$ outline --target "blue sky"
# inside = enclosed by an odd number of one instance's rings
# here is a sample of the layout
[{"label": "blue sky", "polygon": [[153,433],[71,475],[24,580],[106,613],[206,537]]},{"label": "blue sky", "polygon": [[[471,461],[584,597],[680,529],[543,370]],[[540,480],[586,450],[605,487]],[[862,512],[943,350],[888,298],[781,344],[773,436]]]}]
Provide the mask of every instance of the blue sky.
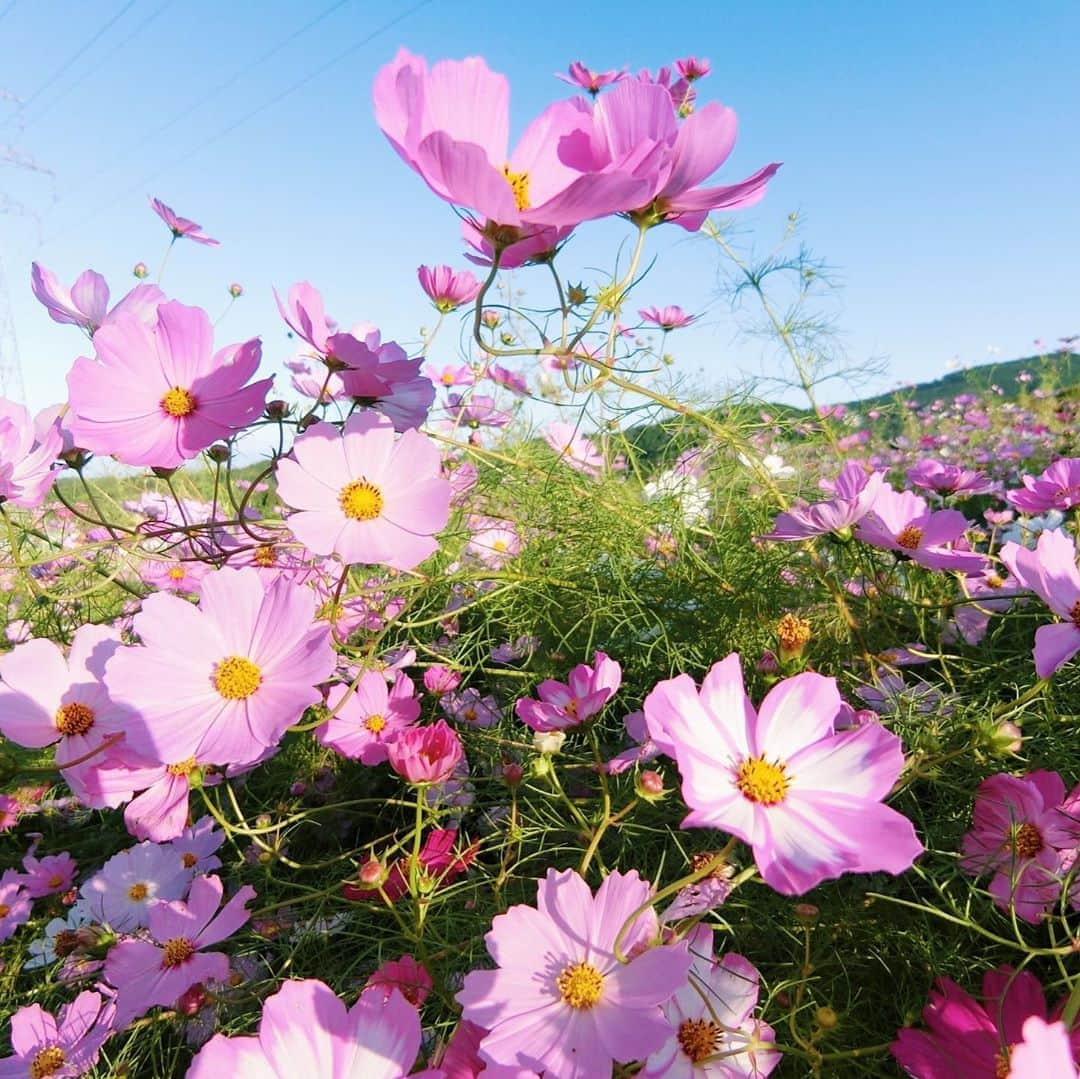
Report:
[{"label": "blue sky", "polygon": [[[261,333],[272,366],[290,353],[269,290],[307,277],[326,293],[329,309],[344,323],[369,318],[389,336],[412,340],[430,317],[414,279],[420,262],[461,264],[457,220],[393,154],[373,122],[369,92],[375,72],[403,44],[431,59],[480,53],[511,78],[515,128],[568,89],[551,76],[577,58],[595,68],[656,66],[691,53],[713,61],[700,98],[722,100],[740,114],[740,141],[719,178],[740,179],[771,159],[785,162],[763,205],[740,216],[740,228],[766,248],[782,230],[789,211],[804,215],[804,240],[839,271],[843,284],[837,321],[852,359],[884,356],[892,365],[877,387],[939,376],[955,356],[970,364],[1031,353],[1033,340],[1080,332],[1077,248],[1080,95],[1070,61],[1080,29],[1080,6],[1072,2],[734,4],[693,0],[669,6],[631,2],[512,5],[481,0],[290,2],[226,5],[209,0],[0,0],[0,90],[31,101],[22,111],[0,101],[0,155],[7,143],[49,174],[0,166],[0,198],[25,210],[0,215],[0,252],[30,405],[38,407],[64,397],[64,375],[84,342],[75,330],[54,325],[28,291],[29,263],[37,258],[69,282],[87,266],[106,274],[117,296],[133,284],[129,268],[140,259],[156,267],[169,238],[145,202],[154,193],[224,241],[217,250],[178,244],[163,282],[169,294],[219,314],[232,280],[247,291],[219,328],[221,343]],[[652,233],[659,265],[637,294],[641,305],[677,303],[706,317],[670,342],[683,370],[711,382],[771,367],[760,343],[740,337],[727,304],[716,296],[716,257],[709,244],[670,227]],[[591,280],[588,266],[610,265],[623,225],[585,226],[568,253],[567,274]],[[432,352],[435,362],[453,360],[453,334]],[[533,298],[542,303],[546,282],[538,277]]]}]

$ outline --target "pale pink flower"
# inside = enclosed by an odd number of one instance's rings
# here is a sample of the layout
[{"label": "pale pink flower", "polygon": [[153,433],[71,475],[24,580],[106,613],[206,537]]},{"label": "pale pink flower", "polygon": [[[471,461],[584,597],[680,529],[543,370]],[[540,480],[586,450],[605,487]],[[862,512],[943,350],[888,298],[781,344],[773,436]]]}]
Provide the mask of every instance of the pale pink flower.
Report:
[{"label": "pale pink flower", "polygon": [[317,740],[345,757],[358,760],[367,765],[374,765],[387,760],[387,746],[403,730],[413,725],[420,716],[420,704],[413,695],[413,682],[403,673],[398,671],[392,690],[380,671],[368,670],[362,673],[352,691],[345,685],[334,685],[327,697],[327,707],[335,714],[315,731]]},{"label": "pale pink flower", "polygon": [[444,527],[449,517],[450,484],[440,476],[440,456],[436,445],[426,436],[413,429],[395,439],[392,422],[370,413],[350,416],[340,434],[331,424],[317,423],[295,441],[292,456],[278,462],[278,492],[283,502],[297,510],[288,519],[289,527],[302,543],[317,554],[337,553],[346,563],[384,564],[402,570],[413,569],[439,547],[434,535]]},{"label": "pale pink flower", "polygon": [[676,305],[672,305],[662,308],[652,307],[643,309],[638,312],[642,320],[657,326],[666,332],[689,325],[696,320],[698,316],[692,316],[685,313],[682,308]]},{"label": "pale pink flower", "polygon": [[251,917],[245,905],[257,895],[251,885],[244,885],[222,908],[223,884],[217,876],[199,876],[192,882],[187,902],[158,900],[150,904],[148,915],[149,940],[123,939],[108,952],[104,971],[105,979],[117,989],[117,1009],[125,1022],[141,1015],[155,1005],[170,1006],[190,987],[198,982],[227,981],[230,969],[228,955],[205,950],[235,934]]},{"label": "pale pink flower", "polygon": [[282,578],[265,588],[254,568],[218,570],[204,577],[199,607],[164,592],[147,597],[133,624],[143,646],[121,649],[107,662],[106,681],[114,697],[138,711],[140,719],[128,726],[127,739],[132,749],[152,761],[174,763],[174,767],[193,759],[203,764],[238,765],[252,762],[274,746],[310,705],[321,699],[317,686],[331,674],[335,660],[326,625],[312,625],[316,598],[310,590]]},{"label": "pale pink flower", "polygon": [[148,925],[150,904],[159,899],[179,899],[186,894],[192,878],[192,872],[185,868],[169,847],[143,841],[109,858],[97,873],[82,884],[80,893],[89,916],[120,933]]},{"label": "pale pink flower", "polygon": [[63,438],[58,422],[48,422],[52,410],[41,414],[33,421],[24,406],[0,397],[0,502],[23,508],[35,508],[43,502],[53,486],[54,478],[53,466],[63,449]]},{"label": "pale pink flower", "polygon": [[[286,981],[264,1004],[258,1036],[227,1037],[218,1033],[198,1052],[187,1074],[187,1079],[217,1079],[229,1075],[254,1079],[401,1079],[410,1073],[420,1048],[421,1028],[418,1012],[398,991],[391,992],[385,1003],[377,993],[363,993],[350,1010],[325,983],[315,980]],[[438,1079],[441,1073],[432,1072],[428,1079]]]},{"label": "pale pink flower", "polygon": [[76,325],[92,334],[111,317],[121,314],[130,314],[143,321],[151,323],[155,320],[157,307],[166,300],[165,294],[155,285],[140,285],[131,290],[110,310],[108,306],[110,291],[105,279],[94,271],[88,270],[80,275],[69,289],[60,283],[55,273],[34,261],[31,268],[31,288],[36,298],[44,305],[50,316],[56,323]]},{"label": "pale pink flower", "polygon": [[5,940],[12,936],[18,928],[29,920],[32,912],[32,898],[29,891],[25,886],[23,876],[13,869],[4,872],[0,879],[0,941]]},{"label": "pale pink flower", "polygon": [[93,336],[97,359],[78,358],[69,373],[70,429],[78,446],[96,453],[111,454],[125,464],[174,468],[217,441],[226,439],[260,415],[273,378],[246,385],[259,365],[262,350],[258,338],[213,352],[213,330],[206,312],[172,301],[158,307],[156,325],[149,326],[130,315],[115,316]]},{"label": "pale pink flower", "polygon": [[698,691],[688,674],[660,682],[643,702],[650,733],[659,746],[671,745],[682,777],[682,794],[691,810],[682,825],[727,831],[752,846],[759,871],[767,884],[785,895],[801,894],[822,881],[849,872],[904,872],[923,849],[909,820],[883,804],[905,763],[899,738],[875,723],[836,734],[833,726],[842,704],[835,680],[808,672],[777,683],[756,713],[744,689],[739,655],[733,653],[712,667]]},{"label": "pale pink flower", "polygon": [[590,477],[598,477],[606,471],[606,463],[602,453],[591,439],[580,434],[576,425],[563,421],[551,421],[544,432],[544,439],[561,460],[571,467]]},{"label": "pale pink flower", "polygon": [[479,293],[481,284],[470,271],[454,271],[450,266],[444,265],[433,267],[422,265],[417,270],[420,286],[440,313],[446,314],[465,304],[470,303]]},{"label": "pale pink flower", "polygon": [[185,238],[202,245],[217,246],[221,242],[206,235],[199,224],[178,215],[167,205],[157,198],[149,198],[151,208],[163,221],[172,233],[174,239]]},{"label": "pale pink flower", "polygon": [[685,984],[691,959],[685,945],[651,946],[658,935],[656,916],[650,907],[636,916],[619,943],[622,954],[635,956],[628,962],[618,961],[615,941],[632,915],[647,903],[652,888],[635,873],[610,872],[594,895],[578,873],[551,869],[538,885],[537,907],[520,904],[495,917],[485,942],[498,969],[471,971],[457,997],[465,1019],[488,1031],[480,1043],[479,1056],[491,1066],[537,1070],[560,1079],[594,1079],[611,1073],[613,1061],[637,1060],[659,1050],[673,1030],[660,1007]]},{"label": "pale pink flower", "polygon": [[13,1055],[0,1060],[0,1078],[7,1079],[41,1078],[66,1079],[86,1074],[97,1062],[101,1045],[114,1032],[115,1006],[97,992],[89,990],[82,992],[70,1003],[62,1007],[55,1017],[36,1004],[19,1008],[11,1018],[11,1040]]},{"label": "pale pink flower", "polygon": [[21,880],[32,898],[39,898],[68,891],[73,886],[78,869],[78,864],[67,851],[57,855],[49,855],[37,858],[32,849],[23,859],[24,873]]}]

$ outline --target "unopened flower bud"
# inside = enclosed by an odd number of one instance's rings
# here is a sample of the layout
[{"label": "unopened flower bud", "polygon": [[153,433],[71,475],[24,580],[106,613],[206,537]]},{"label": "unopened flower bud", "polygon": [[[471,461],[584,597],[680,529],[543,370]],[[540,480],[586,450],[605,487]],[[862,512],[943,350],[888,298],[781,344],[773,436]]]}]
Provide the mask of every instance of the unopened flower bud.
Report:
[{"label": "unopened flower bud", "polygon": [[202,982],[198,982],[187,989],[177,1000],[176,1009],[179,1013],[187,1017],[192,1017],[196,1015],[206,1002],[207,998],[206,989]]},{"label": "unopened flower bud", "polygon": [[823,1030],[833,1030],[839,1023],[839,1017],[835,1010],[827,1006],[816,1008],[815,1015],[815,1023]]},{"label": "unopened flower bud", "polygon": [[243,287],[238,283],[233,282],[228,289],[229,295],[233,298],[239,298],[243,293]]},{"label": "unopened flower bud", "polygon": [[489,329],[495,329],[498,325],[500,321],[500,316],[496,311],[490,310],[484,310],[482,314],[482,324]]},{"label": "unopened flower bud", "polygon": [[287,415],[289,408],[288,404],[284,400],[278,399],[274,399],[266,403],[266,415],[272,419],[279,419]]},{"label": "unopened flower bud", "polygon": [[461,682],[461,674],[441,664],[437,664],[425,670],[423,678],[425,688],[433,694],[440,695],[450,692],[457,688]]},{"label": "unopened flower bud", "polygon": [[586,302],[588,298],[588,292],[582,283],[575,285],[568,285],[566,294],[568,303],[572,306],[580,305]]},{"label": "unopened flower bud", "polygon": [[524,774],[524,770],[518,762],[514,761],[507,761],[502,764],[501,772],[503,781],[508,787],[516,787],[522,781]]},{"label": "unopened flower bud", "polygon": [[771,675],[779,673],[779,662],[774,652],[770,650],[765,650],[762,654],[756,665],[756,671],[761,674]]},{"label": "unopened flower bud", "polygon": [[230,454],[229,447],[222,443],[215,443],[208,448],[207,453],[211,460],[220,464],[228,461]]},{"label": "unopened flower bud", "polygon": [[142,280],[149,276],[149,270],[146,264],[140,261],[133,268],[133,274],[137,279]]},{"label": "unopened flower bud", "polygon": [[360,866],[358,872],[358,880],[363,884],[371,888],[377,888],[386,878],[387,872],[384,864],[374,857],[370,858]]},{"label": "unopened flower bud", "polygon": [[799,903],[794,906],[794,913],[797,920],[804,925],[812,925],[816,924],[820,914],[819,908],[812,904],[808,903]]},{"label": "unopened flower bud", "polygon": [[1022,731],[1018,725],[1010,721],[1003,721],[992,732],[989,739],[991,751],[997,755],[1004,756],[1018,753],[1022,745]]},{"label": "unopened flower bud", "polygon": [[635,783],[635,788],[638,796],[648,801],[655,801],[664,797],[666,793],[663,777],[658,771],[647,769],[638,773]]},{"label": "unopened flower bud", "polygon": [[154,476],[161,479],[166,480],[170,479],[177,470],[176,468],[168,468],[155,466],[150,469]]}]

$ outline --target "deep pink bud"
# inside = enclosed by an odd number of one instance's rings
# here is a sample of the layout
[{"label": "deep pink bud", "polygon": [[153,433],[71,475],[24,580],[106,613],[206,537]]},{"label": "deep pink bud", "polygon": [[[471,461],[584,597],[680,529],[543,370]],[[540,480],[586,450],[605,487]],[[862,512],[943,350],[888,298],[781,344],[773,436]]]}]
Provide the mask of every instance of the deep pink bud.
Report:
[{"label": "deep pink bud", "polygon": [[431,726],[406,728],[387,746],[391,767],[406,781],[413,784],[434,784],[446,780],[463,757],[463,748],[457,733],[442,719]]},{"label": "deep pink bud", "polygon": [[461,684],[461,675],[447,667],[442,665],[434,665],[426,670],[423,677],[424,686],[430,692],[437,695],[442,695],[456,689]]},{"label": "deep pink bud", "polygon": [[655,797],[664,794],[664,785],[663,778],[659,773],[654,770],[643,770],[638,777],[638,783],[643,793],[650,796]]},{"label": "deep pink bud", "polygon": [[204,983],[198,982],[186,990],[177,1000],[176,1009],[179,1013],[187,1017],[194,1017],[207,1001],[208,995]]}]

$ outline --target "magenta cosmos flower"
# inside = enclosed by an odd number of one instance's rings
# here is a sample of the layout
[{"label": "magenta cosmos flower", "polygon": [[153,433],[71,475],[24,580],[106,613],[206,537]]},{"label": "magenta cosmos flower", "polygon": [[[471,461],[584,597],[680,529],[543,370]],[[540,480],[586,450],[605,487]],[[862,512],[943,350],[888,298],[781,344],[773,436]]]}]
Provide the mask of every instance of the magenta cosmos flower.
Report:
[{"label": "magenta cosmos flower", "polygon": [[[983,975],[981,1004],[952,980],[944,977],[938,979],[922,1015],[927,1031],[905,1028],[899,1032],[890,1050],[898,1063],[915,1079],[993,1079],[1010,1076],[1011,1048],[1024,1040],[1024,1024],[1033,1015],[1044,1021],[1050,1018],[1042,986],[1032,973],[1004,966]],[[1080,1028],[1071,1036],[1074,1059],[1080,1047]],[[1043,1072],[1045,1079],[1057,1078],[1056,1073]],[[1054,1018],[1061,1013],[1063,1002],[1055,1010]]]},{"label": "magenta cosmos flower", "polygon": [[544,439],[561,460],[577,471],[594,478],[603,474],[606,469],[606,464],[603,454],[592,440],[580,433],[575,425],[564,421],[551,421],[544,430]]},{"label": "magenta cosmos flower", "polygon": [[850,538],[852,527],[868,514],[879,494],[884,482],[884,473],[876,472],[869,474],[857,463],[848,461],[843,467],[834,485],[835,498],[814,504],[800,503],[777,515],[772,533],[760,537],[765,540],[784,541],[798,541],[829,533]]},{"label": "magenta cosmos flower", "polygon": [[31,852],[26,855],[23,860],[24,873],[22,877],[23,884],[32,898],[39,898],[66,891],[72,887],[78,870],[78,864],[67,851],[57,855],[47,855],[40,858],[36,857],[31,847]]},{"label": "magenta cosmos flower", "polygon": [[594,72],[579,61],[570,62],[567,74],[555,73],[555,77],[566,83],[576,86],[587,91],[594,97],[604,88],[626,77],[625,71],[610,70],[603,72]]},{"label": "magenta cosmos flower", "polygon": [[131,314],[143,321],[152,323],[156,316],[156,308],[167,299],[161,289],[153,285],[139,285],[124,296],[110,311],[108,307],[110,292],[108,285],[101,275],[91,270],[84,271],[69,288],[62,285],[54,272],[34,261],[31,268],[31,287],[35,296],[45,307],[54,322],[75,325],[92,334],[111,317],[120,314]]},{"label": "magenta cosmos flower", "polygon": [[444,265],[433,267],[423,265],[418,268],[418,279],[421,287],[439,312],[446,314],[476,298],[480,290],[480,283],[470,271],[454,271],[451,267]]},{"label": "magenta cosmos flower", "polygon": [[52,420],[53,410],[48,410],[32,420],[25,407],[0,397],[0,502],[23,508],[35,508],[43,502],[51,489],[54,479],[52,467],[63,449],[63,437],[58,423]]},{"label": "magenta cosmos flower", "polygon": [[36,749],[56,744],[56,762],[75,791],[80,792],[83,778],[100,760],[106,743],[118,741],[136,718],[134,711],[113,699],[103,680],[106,663],[121,645],[112,628],[85,624],[76,631],[67,658],[54,642],[40,638],[18,645],[0,659],[0,733],[17,744]]},{"label": "magenta cosmos flower", "polygon": [[96,1064],[101,1045],[114,1031],[115,1008],[100,993],[88,990],[80,993],[73,1002],[62,1007],[55,1017],[36,1004],[21,1008],[11,1017],[11,1041],[13,1055],[0,1060],[0,1079],[45,1079],[67,1079],[85,1074]]},{"label": "magenta cosmos flower", "polygon": [[682,794],[691,811],[681,826],[715,828],[737,836],[750,845],[764,882],[783,894],[796,895],[846,872],[904,872],[923,850],[908,819],[881,803],[897,780],[904,763],[900,739],[875,723],[835,734],[834,723],[842,704],[835,680],[808,672],[782,681],[771,690],[756,713],[745,692],[739,656],[733,653],[712,667],[698,690],[686,674],[658,684],[643,703],[650,735],[660,747],[671,746],[682,777]]},{"label": "magenta cosmos flower", "polygon": [[[420,1048],[421,1028],[418,1012],[398,991],[391,991],[385,1000],[379,993],[364,993],[350,1010],[327,985],[316,979],[285,982],[264,1004],[258,1035],[228,1038],[218,1033],[198,1052],[187,1074],[187,1079],[216,1079],[228,1075],[267,1079],[295,1079],[300,1076],[319,1079],[400,1079],[409,1074]],[[429,1079],[438,1079],[442,1072],[425,1072]]]},{"label": "magenta cosmos flower", "polygon": [[698,231],[711,211],[745,208],[759,202],[780,164],[769,164],[738,184],[709,187],[702,186],[730,155],[735,142],[737,123],[734,111],[715,102],[708,103],[680,123],[673,97],[684,103],[693,93],[689,86],[674,95],[668,86],[627,78],[596,101],[591,141],[580,145],[581,152],[573,163],[578,168],[609,168],[633,148],[638,155],[649,154],[649,184],[646,196],[619,207],[644,226],[670,221],[690,231]]},{"label": "magenta cosmos flower", "polygon": [[469,972],[456,999],[463,1007],[463,1018],[487,1030],[478,1053],[489,1065],[533,1070],[564,1079],[589,1079],[610,1074],[613,1061],[630,1061],[645,1058],[663,1045],[673,1030],[660,1007],[685,985],[691,958],[685,946],[650,946],[660,934],[651,906],[638,915],[619,942],[621,953],[635,957],[626,964],[616,959],[615,944],[626,922],[649,900],[652,887],[635,872],[611,872],[594,895],[578,872],[550,870],[538,886],[537,907],[520,904],[495,917],[484,942],[498,969]]},{"label": "magenta cosmos flower", "polygon": [[204,577],[199,607],[166,592],[148,597],[132,623],[144,646],[120,649],[107,663],[106,682],[114,697],[137,711],[141,719],[128,727],[127,740],[134,752],[182,770],[193,757],[201,764],[234,765],[249,764],[278,743],[288,727],[321,698],[316,686],[330,676],[336,662],[326,625],[313,625],[316,598],[310,590],[281,577],[265,589],[254,568],[221,569]]},{"label": "magenta cosmos flower", "polygon": [[858,539],[873,546],[891,551],[931,570],[953,570],[975,575],[985,572],[987,561],[980,553],[956,547],[957,542],[963,543],[968,522],[961,512],[954,510],[930,511],[926,501],[911,491],[898,492],[885,483],[880,489],[869,514],[859,521],[855,533]]},{"label": "magenta cosmos flower", "polygon": [[577,162],[567,162],[570,144],[589,145],[594,128],[592,110],[580,97],[552,104],[527,127],[513,152],[509,147],[509,84],[504,76],[492,72],[482,58],[439,62],[429,70],[424,59],[403,50],[377,74],[374,89],[375,113],[380,127],[402,159],[414,169],[440,198],[473,211],[490,236],[497,234],[502,247],[547,227],[570,227],[636,204],[643,198],[651,183],[642,166],[640,148],[632,139],[615,149],[601,167],[580,168]]},{"label": "magenta cosmos flower", "polygon": [[643,321],[653,324],[662,329],[665,333],[675,329],[684,327],[696,321],[697,316],[688,315],[678,305],[672,305],[661,308],[653,307],[643,309],[638,312]]},{"label": "magenta cosmos flower", "polygon": [[923,458],[907,471],[907,477],[910,483],[921,488],[932,490],[942,495],[972,495],[987,492],[993,488],[993,483],[984,473],[967,469],[932,458]]},{"label": "magenta cosmos flower", "polygon": [[171,231],[174,239],[185,238],[202,245],[217,246],[221,242],[206,235],[199,224],[178,215],[167,205],[156,198],[150,198],[149,202],[152,210],[159,216]]},{"label": "magenta cosmos flower", "polygon": [[621,685],[621,665],[602,652],[595,652],[593,667],[582,663],[571,670],[566,684],[550,679],[542,681],[537,687],[538,701],[523,697],[516,702],[515,711],[519,719],[533,730],[543,732],[568,729],[584,723],[599,713]]},{"label": "magenta cosmos flower", "polygon": [[174,301],[158,306],[156,325],[150,326],[131,315],[117,316],[93,335],[97,359],[78,358],[69,373],[70,429],[77,445],[87,450],[115,456],[121,463],[169,468],[179,466],[215,441],[227,439],[260,415],[273,378],[246,385],[261,361],[261,343],[256,339],[213,352],[213,330],[206,312]]},{"label": "magenta cosmos flower", "polygon": [[374,765],[387,760],[387,745],[404,729],[413,725],[420,716],[420,704],[413,695],[413,682],[399,671],[391,690],[381,671],[369,670],[361,674],[354,689],[344,685],[333,686],[327,697],[327,706],[333,714],[315,733],[317,740],[345,757],[358,760],[367,765]]},{"label": "magenta cosmos flower", "polygon": [[1034,658],[1036,673],[1041,678],[1048,678],[1080,651],[1080,571],[1077,567],[1077,553],[1073,539],[1060,529],[1040,533],[1035,549],[1030,550],[1014,542],[1006,543],[1001,551],[1001,558],[1022,587],[1035,592],[1062,622],[1038,627],[1035,636]]},{"label": "magenta cosmos flower", "polygon": [[413,568],[430,556],[439,546],[433,535],[444,527],[449,517],[450,484],[442,477],[440,455],[434,443],[419,431],[409,430],[396,440],[392,423],[384,417],[369,413],[350,416],[341,433],[329,423],[317,423],[296,440],[291,457],[278,461],[278,492],[283,502],[296,510],[287,521],[296,538],[317,555],[335,553],[346,563],[384,564],[403,571]]},{"label": "magenta cosmos flower", "polygon": [[173,1005],[185,991],[197,982],[226,981],[229,974],[229,957],[224,953],[203,951],[233,935],[249,920],[250,913],[244,906],[257,895],[251,886],[245,884],[222,908],[223,884],[217,876],[199,876],[192,882],[187,902],[158,900],[150,905],[148,920],[149,940],[123,940],[108,952],[104,972],[106,980],[118,990],[117,1009],[124,1022],[143,1014],[153,1005]]},{"label": "magenta cosmos flower", "polygon": [[1005,497],[1014,506],[1026,514],[1041,514],[1053,509],[1065,511],[1080,504],[1080,458],[1068,458],[1059,460],[1050,465],[1037,478],[1026,474],[1021,479],[1023,488],[1007,491]]},{"label": "magenta cosmos flower", "polygon": [[989,890],[999,908],[1015,909],[1017,916],[1034,924],[1060,900],[1064,880],[1063,854],[1080,846],[1080,825],[1065,808],[1065,784],[1057,772],[1037,771],[1020,778],[1003,773],[986,778],[976,790],[972,826],[963,838],[960,868],[973,876],[993,872]]},{"label": "magenta cosmos flower", "polygon": [[412,726],[402,729],[387,746],[388,759],[395,772],[409,783],[429,785],[443,782],[451,776],[464,755],[460,739],[456,733],[444,720],[440,719],[434,724],[421,727]]}]

